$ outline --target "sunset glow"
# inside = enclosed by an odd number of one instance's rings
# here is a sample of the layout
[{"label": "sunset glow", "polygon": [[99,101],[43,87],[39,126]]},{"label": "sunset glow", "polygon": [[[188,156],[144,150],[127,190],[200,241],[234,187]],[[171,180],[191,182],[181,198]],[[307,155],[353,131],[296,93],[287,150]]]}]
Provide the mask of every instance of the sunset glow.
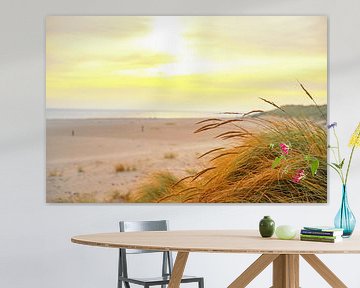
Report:
[{"label": "sunset glow", "polygon": [[248,16],[221,17],[217,16],[151,16],[147,17],[119,16],[49,16],[46,21],[46,86],[47,108],[72,109],[140,109],[170,111],[248,111],[254,109],[272,109],[267,104],[259,101],[258,97],[264,97],[281,105],[290,104],[312,104],[303,94],[296,80],[301,81],[316,98],[319,104],[326,104],[327,95],[327,17],[311,16]]}]

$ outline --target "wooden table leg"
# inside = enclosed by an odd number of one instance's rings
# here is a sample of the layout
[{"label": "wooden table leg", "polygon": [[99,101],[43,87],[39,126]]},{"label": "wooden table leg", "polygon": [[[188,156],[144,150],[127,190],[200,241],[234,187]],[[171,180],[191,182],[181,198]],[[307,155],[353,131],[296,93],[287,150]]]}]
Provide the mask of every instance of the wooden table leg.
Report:
[{"label": "wooden table leg", "polygon": [[179,288],[186,264],[188,258],[189,252],[178,252],[176,258],[173,269],[168,287],[169,288]]},{"label": "wooden table leg", "polygon": [[299,255],[287,254],[282,254],[274,260],[273,265],[273,288],[299,288]]},{"label": "wooden table leg", "polygon": [[312,254],[302,254],[301,256],[316,270],[331,287],[340,288],[346,288],[347,286],[329,269],[316,255]]},{"label": "wooden table leg", "polygon": [[244,271],[239,277],[228,286],[228,288],[243,288],[245,287],[258,275],[270,264],[280,255],[274,254],[263,254]]},{"label": "wooden table leg", "polygon": [[288,260],[289,282],[289,287],[292,288],[299,288],[299,255],[287,255]]}]

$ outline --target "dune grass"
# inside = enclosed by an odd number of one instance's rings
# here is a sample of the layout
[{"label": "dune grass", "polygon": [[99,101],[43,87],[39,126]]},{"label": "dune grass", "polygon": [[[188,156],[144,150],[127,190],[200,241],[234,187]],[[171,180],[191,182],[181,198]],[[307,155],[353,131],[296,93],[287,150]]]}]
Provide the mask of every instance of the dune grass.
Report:
[{"label": "dune grass", "polygon": [[115,173],[130,172],[136,171],[137,169],[135,165],[126,165],[121,163],[117,163],[114,167]]},{"label": "dune grass", "polygon": [[128,195],[129,198],[126,200],[129,202],[139,202],[143,203],[150,202],[157,202],[157,199],[160,199],[170,194],[171,194],[171,190],[178,181],[178,179],[171,173],[167,171],[163,171],[154,174],[149,177],[136,191]]},{"label": "dune grass", "polygon": [[61,177],[63,173],[61,171],[55,170],[53,170],[49,172],[48,175],[50,177]]},{"label": "dune grass", "polygon": [[[326,130],[320,125],[305,119],[272,120],[259,118],[248,118],[246,119],[233,119],[234,121],[215,119],[210,119],[199,124],[205,124],[195,132],[201,132],[225,125],[233,126],[237,122],[235,130],[232,126],[230,131],[218,135],[219,138],[235,140],[233,144],[240,144],[227,148],[221,147],[208,152],[201,156],[209,158],[209,167],[195,174],[182,179],[175,184],[177,178],[173,175],[160,173],[147,180],[147,183],[139,188],[136,193],[137,196],[132,199],[136,202],[180,202],[233,203],[316,203],[327,202],[327,166],[326,162],[327,156],[327,141]],[[289,155],[274,168],[272,167],[274,160],[281,152],[279,143],[289,143],[290,147]],[[308,162],[310,157],[320,160],[317,174],[313,176]],[[245,121],[251,121],[258,127],[252,131],[246,131],[237,124]],[[304,169],[306,176],[300,183],[293,183],[294,174],[300,169]]]},{"label": "dune grass", "polygon": [[164,159],[169,159],[167,160],[175,159],[177,156],[177,154],[172,152],[168,152],[164,154]]},{"label": "dune grass", "polygon": [[[178,190],[182,202],[224,202],[277,203],[297,203],[326,202],[327,196],[327,169],[326,158],[327,154],[326,147],[326,131],[320,126],[312,122],[295,120],[287,121],[257,119],[257,124],[263,126],[263,130],[251,132],[244,134],[226,134],[221,137],[242,138],[241,145],[212,152],[206,155],[210,158],[210,166],[192,177],[184,180],[187,184],[188,188],[192,188],[194,192],[190,195],[185,194]],[[281,152],[279,143],[289,143],[291,146],[288,157],[273,169],[274,160]],[[315,157],[320,161],[316,176],[312,176],[308,161],[308,157]],[[307,176],[299,183],[293,183],[294,174],[300,169],[304,169]],[[161,202],[168,199],[157,199]],[[173,196],[168,195],[170,200]]]},{"label": "dune grass", "polygon": [[115,165],[114,168],[116,173],[118,173],[125,172],[126,170],[125,165],[124,165],[120,163],[119,163]]}]

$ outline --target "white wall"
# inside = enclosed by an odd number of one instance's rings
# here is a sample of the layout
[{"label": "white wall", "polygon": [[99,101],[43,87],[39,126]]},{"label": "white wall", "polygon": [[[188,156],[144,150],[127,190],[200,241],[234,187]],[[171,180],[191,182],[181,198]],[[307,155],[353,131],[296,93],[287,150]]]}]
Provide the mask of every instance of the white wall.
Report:
[{"label": "white wall", "polygon": [[[340,137],[345,145],[359,118],[360,92],[360,37],[358,33],[360,25],[360,2],[356,0],[331,1],[325,0],[288,1],[232,0],[213,1],[207,0],[184,0],[180,1],[160,0],[104,0],[100,1],[78,0],[36,0],[28,1],[13,0],[2,2],[0,24],[0,190],[0,287],[19,288],[116,287],[116,250],[78,246],[70,243],[70,236],[77,234],[116,230],[118,219],[155,219],[166,218],[171,221],[173,229],[223,229],[256,228],[259,219],[264,215],[272,215],[278,224],[287,223],[294,225],[331,223],[340,202],[340,184],[335,174],[331,174],[329,193],[329,204],[325,205],[55,205],[45,204],[45,118],[44,111],[45,97],[44,44],[45,40],[44,23],[46,15],[136,15],[147,14],[170,15],[329,15],[329,89],[330,119],[339,122]],[[205,276],[207,288],[225,287],[257,256],[249,255],[193,254],[190,258],[187,272]],[[360,255],[321,256],[350,287],[360,287],[360,279],[357,274]],[[355,160],[349,187],[350,199],[355,214],[360,218],[360,185],[357,177],[360,171],[360,150]],[[302,261],[301,274],[301,287],[329,287]],[[270,271],[268,268],[250,287],[270,287]],[[135,262],[140,267],[145,263]]]}]

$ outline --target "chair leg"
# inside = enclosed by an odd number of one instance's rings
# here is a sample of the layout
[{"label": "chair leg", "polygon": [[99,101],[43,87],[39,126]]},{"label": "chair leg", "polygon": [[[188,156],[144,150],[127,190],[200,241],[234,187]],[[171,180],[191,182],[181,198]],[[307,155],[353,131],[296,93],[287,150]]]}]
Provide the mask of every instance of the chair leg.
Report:
[{"label": "chair leg", "polygon": [[198,283],[198,287],[200,288],[204,288],[204,279],[200,279]]}]

